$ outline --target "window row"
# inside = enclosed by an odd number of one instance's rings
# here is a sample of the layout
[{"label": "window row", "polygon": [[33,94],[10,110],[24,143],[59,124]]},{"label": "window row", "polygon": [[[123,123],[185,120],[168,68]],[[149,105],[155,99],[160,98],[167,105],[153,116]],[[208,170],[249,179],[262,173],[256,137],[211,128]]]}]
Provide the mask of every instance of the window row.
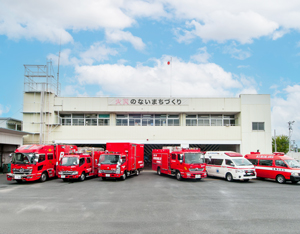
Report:
[{"label": "window row", "polygon": [[119,126],[179,126],[179,115],[156,114],[155,114],[131,114],[127,115],[117,115],[116,120],[116,125]]},{"label": "window row", "polygon": [[209,114],[203,115],[198,114],[200,115],[187,115],[186,118],[186,126],[233,126],[237,125],[236,122],[235,116],[233,115],[229,115],[215,114],[217,115]]},{"label": "window row", "polygon": [[62,125],[84,126],[106,126],[110,125],[110,115],[108,114],[61,114],[60,116]]}]

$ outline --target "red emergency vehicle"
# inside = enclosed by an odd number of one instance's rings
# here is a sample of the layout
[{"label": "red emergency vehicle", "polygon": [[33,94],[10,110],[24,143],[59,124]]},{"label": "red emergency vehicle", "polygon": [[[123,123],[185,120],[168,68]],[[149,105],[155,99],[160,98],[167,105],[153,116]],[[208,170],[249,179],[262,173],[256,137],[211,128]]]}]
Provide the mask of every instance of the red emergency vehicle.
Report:
[{"label": "red emergency vehicle", "polygon": [[293,183],[297,183],[300,179],[300,166],[299,162],[292,158],[287,156],[280,152],[276,152],[272,154],[261,154],[258,152],[252,152],[244,156],[255,166],[257,177],[264,178],[275,179],[279,183],[285,183],[287,180]]},{"label": "red emergency vehicle", "polygon": [[66,181],[74,179],[79,179],[80,181],[84,181],[86,177],[98,176],[98,164],[100,155],[104,153],[104,148],[95,148],[83,147],[78,149],[78,151],[73,154],[68,154],[63,156],[60,160],[58,167],[58,177]]},{"label": "red emergency vehicle", "polygon": [[100,156],[99,172],[98,176],[102,178],[102,180],[106,180],[108,178],[120,178],[124,180],[131,175],[139,175],[144,166],[144,144],[124,143],[106,143],[106,149],[105,153]]},{"label": "red emergency vehicle", "polygon": [[201,180],[201,178],[207,177],[206,171],[206,167],[204,153],[201,152],[200,149],[186,149],[179,147],[165,147],[162,149],[154,149],[152,152],[152,170],[156,170],[158,175],[165,174],[176,176],[177,180],[181,180],[182,178],[195,179]]},{"label": "red emergency vehicle", "polygon": [[67,153],[73,152],[77,150],[77,146],[67,145],[23,145],[16,150],[12,155],[11,168],[11,173],[7,173],[7,181],[15,180],[19,183],[26,181],[32,181],[39,180],[43,182],[47,180],[47,178],[55,177],[56,173],[57,163],[60,157]]}]

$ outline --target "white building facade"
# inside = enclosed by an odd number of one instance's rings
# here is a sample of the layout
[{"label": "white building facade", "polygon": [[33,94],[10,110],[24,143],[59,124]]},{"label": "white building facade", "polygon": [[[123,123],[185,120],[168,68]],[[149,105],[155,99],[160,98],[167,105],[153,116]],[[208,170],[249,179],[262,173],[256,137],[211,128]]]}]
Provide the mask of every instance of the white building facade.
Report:
[{"label": "white building facade", "polygon": [[53,91],[24,91],[23,131],[34,133],[24,138],[24,144],[41,143],[45,144],[60,143],[95,146],[104,145],[108,142],[125,142],[144,143],[150,154],[151,149],[169,145],[180,145],[184,147],[199,147],[203,150],[231,150],[244,154],[258,150],[263,153],[272,153],[271,118],[270,95],[241,95],[236,98],[186,98],[174,97],[170,98],[156,97],[58,97]]}]

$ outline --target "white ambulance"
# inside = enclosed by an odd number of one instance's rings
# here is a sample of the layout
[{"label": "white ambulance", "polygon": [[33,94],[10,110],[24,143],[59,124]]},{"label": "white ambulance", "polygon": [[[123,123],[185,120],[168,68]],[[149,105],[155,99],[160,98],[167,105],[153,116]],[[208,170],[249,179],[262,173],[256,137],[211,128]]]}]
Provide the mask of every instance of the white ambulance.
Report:
[{"label": "white ambulance", "polygon": [[224,178],[228,181],[239,180],[249,181],[249,179],[256,179],[256,172],[253,164],[239,153],[231,151],[207,151],[205,155],[205,161],[207,165],[206,168],[208,176],[212,176]]}]

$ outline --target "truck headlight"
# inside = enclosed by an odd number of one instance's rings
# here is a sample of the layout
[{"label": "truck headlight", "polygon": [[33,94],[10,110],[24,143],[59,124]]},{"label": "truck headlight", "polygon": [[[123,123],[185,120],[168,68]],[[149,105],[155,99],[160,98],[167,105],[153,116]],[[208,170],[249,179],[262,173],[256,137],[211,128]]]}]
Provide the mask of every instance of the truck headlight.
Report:
[{"label": "truck headlight", "polygon": [[116,174],[120,174],[120,167],[116,169]]},{"label": "truck headlight", "polygon": [[78,173],[78,171],[74,171],[73,170],[72,175],[77,175]]},{"label": "truck headlight", "polygon": [[294,172],[293,173],[292,171],[291,176],[298,176],[298,173]]},{"label": "truck headlight", "polygon": [[58,174],[61,175],[64,173],[61,171],[59,171]]},{"label": "truck headlight", "polygon": [[240,170],[236,170],[236,173],[243,173],[245,171]]}]

